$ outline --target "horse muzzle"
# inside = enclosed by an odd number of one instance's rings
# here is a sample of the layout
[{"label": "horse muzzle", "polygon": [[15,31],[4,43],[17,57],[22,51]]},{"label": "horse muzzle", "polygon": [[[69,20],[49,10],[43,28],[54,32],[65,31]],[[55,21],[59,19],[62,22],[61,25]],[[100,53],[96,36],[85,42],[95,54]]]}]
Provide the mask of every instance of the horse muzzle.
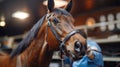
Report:
[{"label": "horse muzzle", "polygon": [[80,53],[76,53],[69,51],[68,53],[70,58],[74,61],[81,59],[83,56],[81,55],[78,54]]},{"label": "horse muzzle", "polygon": [[68,50],[68,53],[70,57],[74,60],[78,60],[82,58],[85,54],[86,50],[84,45],[82,45],[80,41],[76,41],[74,45],[74,51],[72,51]]}]

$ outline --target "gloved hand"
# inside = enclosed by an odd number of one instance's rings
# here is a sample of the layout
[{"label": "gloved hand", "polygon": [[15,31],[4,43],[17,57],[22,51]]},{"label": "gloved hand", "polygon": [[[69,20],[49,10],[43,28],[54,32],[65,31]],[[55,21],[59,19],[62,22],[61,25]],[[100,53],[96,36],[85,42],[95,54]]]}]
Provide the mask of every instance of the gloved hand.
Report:
[{"label": "gloved hand", "polygon": [[94,54],[92,49],[90,49],[92,48],[88,46],[87,51],[86,53],[89,58],[90,59],[94,59]]}]

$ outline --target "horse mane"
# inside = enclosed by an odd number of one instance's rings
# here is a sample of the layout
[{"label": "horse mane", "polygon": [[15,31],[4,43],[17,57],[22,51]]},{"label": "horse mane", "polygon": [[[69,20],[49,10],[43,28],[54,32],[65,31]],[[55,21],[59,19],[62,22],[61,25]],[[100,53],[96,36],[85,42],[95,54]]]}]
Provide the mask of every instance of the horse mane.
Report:
[{"label": "horse mane", "polygon": [[46,16],[46,15],[42,17],[31,29],[25,38],[18,44],[17,48],[14,49],[10,55],[11,59],[12,58],[17,55],[21,53],[28,47],[29,47],[30,43],[36,36],[43,23]]},{"label": "horse mane", "polygon": [[70,13],[68,12],[64,9],[58,8],[56,8],[52,11],[58,14],[67,15],[65,16],[70,16]]}]

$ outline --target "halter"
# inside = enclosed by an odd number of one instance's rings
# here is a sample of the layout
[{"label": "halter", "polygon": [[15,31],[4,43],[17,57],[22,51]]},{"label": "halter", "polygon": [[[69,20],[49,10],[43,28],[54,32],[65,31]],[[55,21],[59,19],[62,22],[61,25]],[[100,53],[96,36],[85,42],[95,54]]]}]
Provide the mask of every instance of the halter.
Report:
[{"label": "halter", "polygon": [[60,47],[61,54],[63,54],[64,53],[65,55],[65,49],[66,51],[65,44],[70,38],[72,36],[77,33],[81,34],[79,33],[81,33],[80,29],[78,29],[74,30],[67,34],[65,38],[63,39],[65,40],[61,40],[59,35],[57,33],[49,20],[48,21],[48,25],[50,28],[53,34],[54,34],[60,45],[59,47]]},{"label": "halter", "polygon": [[[52,32],[55,36],[55,37],[58,41],[60,45],[59,48],[60,48],[61,56],[61,61],[62,59],[61,63],[62,61],[62,67],[64,67],[64,63],[63,62],[64,62],[62,56],[62,54],[65,54],[66,48],[65,49],[65,44],[70,38],[72,36],[77,33],[79,34],[83,32],[79,29],[74,30],[67,34],[65,38],[63,39],[65,40],[61,40],[59,35],[57,33],[55,29],[52,25],[50,21],[48,19],[48,25],[50,28]],[[91,50],[94,51],[101,53],[102,52],[95,50]],[[94,65],[100,66],[102,65],[98,65],[96,64]]]}]

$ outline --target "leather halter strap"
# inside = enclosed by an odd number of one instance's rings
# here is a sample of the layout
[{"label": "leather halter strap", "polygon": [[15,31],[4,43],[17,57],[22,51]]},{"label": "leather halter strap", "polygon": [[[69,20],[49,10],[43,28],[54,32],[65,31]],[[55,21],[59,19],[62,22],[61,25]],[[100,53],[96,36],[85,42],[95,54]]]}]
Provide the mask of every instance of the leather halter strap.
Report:
[{"label": "leather halter strap", "polygon": [[50,28],[52,32],[55,36],[56,38],[59,42],[60,46],[59,45],[61,53],[65,53],[65,48],[64,50],[65,44],[70,38],[72,36],[77,33],[80,34],[82,31],[79,29],[74,30],[67,34],[63,41],[61,40],[59,35],[57,33],[49,20],[48,21],[48,25]]},{"label": "leather halter strap", "polygon": [[57,33],[49,20],[48,21],[48,25],[50,28],[52,32],[55,36],[56,38],[59,42],[60,44],[62,42],[59,35]]},{"label": "leather halter strap", "polygon": [[67,35],[64,39],[61,44],[65,44],[65,42],[67,42],[70,37],[77,33],[81,34],[79,33],[82,32],[78,29],[72,31],[68,34]]},{"label": "leather halter strap", "polygon": [[74,30],[67,34],[67,35],[64,39],[60,44],[60,48],[61,54],[67,54],[65,52],[66,50],[65,43],[69,40],[71,36],[75,35],[76,33],[80,34],[81,32],[81,30],[79,29],[75,29],[77,30]]}]

